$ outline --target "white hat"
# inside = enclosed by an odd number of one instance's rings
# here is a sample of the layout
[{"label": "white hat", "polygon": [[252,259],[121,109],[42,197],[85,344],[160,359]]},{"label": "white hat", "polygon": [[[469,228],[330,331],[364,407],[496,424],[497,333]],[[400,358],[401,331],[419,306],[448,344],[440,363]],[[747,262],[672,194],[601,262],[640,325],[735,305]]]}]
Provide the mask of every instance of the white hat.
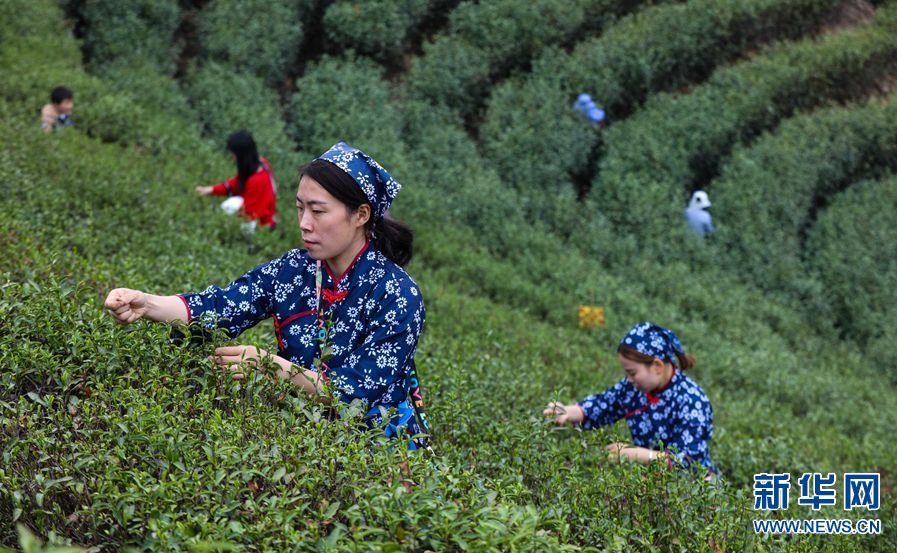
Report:
[{"label": "white hat", "polygon": [[220,206],[223,211],[229,215],[233,215],[237,213],[242,208],[244,201],[242,196],[232,196],[223,201]]},{"label": "white hat", "polygon": [[707,208],[711,206],[707,193],[701,190],[699,190],[694,192],[690,200],[689,204],[689,208],[697,208],[702,209]]}]

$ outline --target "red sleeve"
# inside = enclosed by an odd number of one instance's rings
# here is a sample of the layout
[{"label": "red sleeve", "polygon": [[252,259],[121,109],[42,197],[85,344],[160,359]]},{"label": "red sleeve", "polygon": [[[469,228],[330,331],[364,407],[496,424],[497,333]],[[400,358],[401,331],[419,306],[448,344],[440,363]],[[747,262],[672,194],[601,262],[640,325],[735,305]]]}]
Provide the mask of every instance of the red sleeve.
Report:
[{"label": "red sleeve", "polygon": [[252,220],[257,220],[260,225],[265,226],[271,226],[274,222],[274,217],[276,209],[276,201],[274,192],[268,171],[258,171],[249,178],[246,183],[244,188],[243,195],[244,200],[243,209],[246,218]]},{"label": "red sleeve", "polygon": [[225,181],[220,183],[213,186],[212,191],[212,195],[217,196],[227,196],[235,194],[237,183],[237,177],[236,175]]}]

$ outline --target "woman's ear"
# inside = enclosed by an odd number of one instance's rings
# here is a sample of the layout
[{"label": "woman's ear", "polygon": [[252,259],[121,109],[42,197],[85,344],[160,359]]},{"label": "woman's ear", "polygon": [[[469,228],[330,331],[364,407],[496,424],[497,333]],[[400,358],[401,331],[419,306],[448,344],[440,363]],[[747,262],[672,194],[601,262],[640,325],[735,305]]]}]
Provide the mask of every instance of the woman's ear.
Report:
[{"label": "woman's ear", "polygon": [[655,374],[659,375],[663,374],[665,366],[665,362],[655,356],[649,366]]},{"label": "woman's ear", "polygon": [[368,204],[363,204],[357,208],[356,214],[358,218],[356,224],[359,226],[363,226],[367,223],[371,216],[371,206]]}]

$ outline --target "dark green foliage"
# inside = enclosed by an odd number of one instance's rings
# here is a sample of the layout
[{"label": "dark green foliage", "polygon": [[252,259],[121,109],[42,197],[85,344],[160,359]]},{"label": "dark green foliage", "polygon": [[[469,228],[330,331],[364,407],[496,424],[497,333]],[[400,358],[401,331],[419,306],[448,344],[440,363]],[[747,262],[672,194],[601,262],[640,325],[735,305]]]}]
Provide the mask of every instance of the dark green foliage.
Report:
[{"label": "dark green foliage", "polygon": [[835,197],[830,206],[820,213],[807,243],[805,256],[808,265],[818,277],[822,285],[828,309],[819,316],[827,316],[844,334],[870,346],[870,353],[880,367],[895,367],[894,345],[897,338],[897,259],[893,254],[894,244],[897,244],[897,227],[894,223],[894,215],[897,211],[897,179],[892,177],[885,180],[853,184],[849,189]]},{"label": "dark green foliage", "polygon": [[167,74],[174,71],[178,46],[174,39],[179,24],[180,12],[178,0],[90,0],[83,3],[81,14],[87,27],[85,50],[90,62],[99,65],[112,62],[139,63],[150,62]]},{"label": "dark green foliage", "polygon": [[426,15],[442,2],[438,0],[337,0],[328,6],[324,15],[323,22],[327,36],[338,51],[350,50],[388,64],[396,64],[400,62],[403,54],[408,47],[411,37],[418,33],[417,27]]},{"label": "dark green foliage", "polygon": [[188,78],[188,84],[185,92],[205,134],[223,149],[228,135],[240,128],[245,128],[253,134],[261,155],[268,157],[276,170],[286,170],[291,176],[298,166],[292,143],[286,133],[276,93],[265,87],[262,79],[237,71],[229,66],[209,62],[193,70]]},{"label": "dark green foliage", "polygon": [[315,0],[291,0],[283,2],[273,2],[265,0],[213,0],[200,11],[198,28],[202,47],[207,58],[234,68],[240,72],[254,75],[264,80],[269,85],[280,86],[296,60],[299,46],[303,36],[303,19],[311,9]]},{"label": "dark green foliage", "polygon": [[194,147],[195,141],[200,137],[190,108],[174,81],[151,68],[140,70],[119,66],[107,66],[102,72],[104,80],[74,81],[83,83],[78,88],[75,117],[78,127],[91,136],[107,142],[145,147],[155,152],[182,152]]},{"label": "dark green foliage", "polygon": [[[891,99],[883,102],[873,101],[864,107],[830,109],[788,120],[773,134],[765,136],[750,147],[736,149],[732,160],[712,187],[719,232],[728,263],[742,275],[766,290],[784,290],[806,300],[825,301],[826,294],[809,276],[802,260],[805,238],[814,223],[817,213],[853,182],[897,167],[897,102]],[[835,321],[816,321],[826,327]]]},{"label": "dark green foliage", "polygon": [[[616,526],[571,526],[567,521],[589,522],[591,516],[583,503],[557,501],[577,488],[606,499],[613,519],[635,516],[660,521],[669,509],[683,501],[699,501],[731,513],[725,491],[695,494],[693,482],[665,472],[616,469],[613,486],[603,479],[586,484],[591,466],[613,469],[596,448],[589,450],[575,440],[557,440],[544,424],[531,420],[523,402],[494,423],[480,417],[469,393],[459,398],[456,390],[476,390],[483,398],[526,390],[527,404],[540,401],[546,392],[538,379],[499,378],[490,386],[472,386],[490,372],[508,373],[524,359],[527,372],[541,366],[555,348],[550,334],[538,322],[519,343],[532,349],[515,363],[502,345],[488,345],[470,358],[474,337],[495,328],[525,326],[528,320],[489,302],[477,302],[431,286],[430,306],[451,321],[479,321],[454,339],[451,322],[435,335],[439,346],[420,357],[442,433],[439,444],[445,460],[433,463],[415,455],[403,469],[404,450],[371,449],[369,438],[340,425],[322,424],[318,409],[297,399],[277,400],[282,389],[260,380],[239,386],[208,366],[207,349],[180,349],[169,344],[165,327],[115,327],[97,308],[110,279],[141,287],[195,289],[201,282],[221,281],[220,270],[235,274],[254,260],[208,232],[225,219],[184,221],[183,202],[160,203],[151,214],[122,209],[193,178],[185,173],[146,191],[131,185],[115,190],[99,177],[108,170],[128,183],[153,170],[153,160],[129,154],[119,162],[117,148],[82,140],[46,144],[38,130],[13,150],[2,170],[17,166],[28,204],[2,203],[5,212],[15,216],[4,224],[6,260],[28,258],[35,263],[0,266],[7,282],[0,300],[2,366],[8,371],[1,400],[12,408],[2,414],[6,461],[0,477],[11,494],[0,499],[0,512],[59,541],[69,540],[117,549],[127,545],[146,550],[181,548],[195,542],[224,541],[275,548],[327,539],[336,547],[348,549],[363,541],[383,546],[441,549],[457,548],[563,550],[561,543],[620,537],[627,542],[648,539],[663,541],[685,532],[705,541],[733,520],[696,524],[701,511],[665,523],[647,535],[613,530]],[[534,435],[542,445],[540,455],[580,458],[584,464],[573,472],[531,462]],[[49,179],[67,184],[72,193],[68,199],[37,183]],[[453,366],[465,357],[478,369],[455,375]],[[573,351],[564,358],[586,369],[592,364]],[[586,334],[564,331],[576,344],[589,344]],[[658,497],[646,483],[657,480],[667,490]],[[54,461],[47,463],[29,452],[45,450]],[[129,228],[111,232],[126,212]],[[27,152],[40,152],[45,158],[35,165]],[[166,233],[166,240],[148,241],[149,233]],[[269,329],[248,339],[272,340]],[[655,497],[635,508],[632,497]],[[22,122],[14,117],[10,133],[19,132]],[[629,489],[628,499],[618,495],[619,486]],[[122,244],[133,244],[136,249],[122,253]],[[479,451],[471,465],[471,446]],[[521,426],[503,428],[518,419]]]},{"label": "dark green foliage", "polygon": [[132,64],[112,63],[104,66],[95,74],[116,93],[130,95],[138,103],[153,114],[152,116],[165,115],[190,121],[195,120],[196,115],[189,105],[176,81],[160,73],[153,67],[140,66]]},{"label": "dark green foliage", "polygon": [[424,45],[424,55],[416,60],[408,76],[409,90],[415,98],[437,103],[444,103],[464,116],[469,115],[482,105],[485,96],[498,78],[507,76],[511,70],[524,68],[546,47],[553,44],[567,44],[582,34],[604,28],[612,24],[616,16],[633,8],[640,3],[629,0],[576,0],[568,2],[499,0],[490,2],[464,2],[453,11],[446,31]]},{"label": "dark green foliage", "polygon": [[300,150],[319,154],[336,142],[342,140],[366,150],[370,147],[372,156],[394,146],[399,141],[398,128],[398,115],[390,100],[389,86],[381,78],[381,69],[374,63],[363,58],[344,60],[336,58],[326,57],[310,68],[296,84],[296,92],[292,98],[289,115],[290,131]]},{"label": "dark green foliage", "polygon": [[706,83],[683,94],[660,94],[652,97],[640,111],[629,119],[608,129],[604,136],[604,154],[591,187],[590,204],[611,218],[620,232],[638,231],[645,239],[667,244],[668,220],[678,217],[692,190],[706,186],[717,174],[720,165],[734,144],[747,142],[795,112],[829,102],[862,98],[876,90],[876,82],[895,67],[892,60],[897,59],[897,42],[893,38],[897,28],[897,10],[885,8],[879,12],[873,25],[824,37],[776,47],[746,62],[717,71]]},{"label": "dark green foliage", "polygon": [[[143,550],[176,549],[203,542],[241,542],[249,535],[257,548],[285,549],[297,543],[344,543],[370,539],[438,549],[460,543],[481,544],[517,543],[550,548],[553,538],[534,535],[539,521],[536,510],[501,505],[492,494],[471,494],[481,484],[464,472],[429,466],[425,459],[371,445],[369,436],[352,430],[347,412],[340,423],[326,423],[319,407],[291,395],[278,399],[287,388],[270,384],[262,378],[241,385],[207,366],[207,349],[180,349],[169,344],[164,329],[110,329],[108,320],[96,307],[95,291],[49,283],[5,286],[0,295],[1,316],[16,316],[1,338],[4,366],[13,371],[4,381],[2,431],[8,440],[0,477],[17,492],[0,503],[4,517],[44,529],[66,521],[58,531],[83,543],[96,543],[117,549],[127,545]],[[466,512],[476,513],[483,531],[467,534],[458,524]],[[51,464],[32,454],[39,449],[53,455],[68,450]],[[349,538],[359,523],[371,527],[368,532]],[[54,312],[53,323],[35,326],[50,311]],[[360,488],[354,483],[370,478],[381,483]],[[198,506],[185,509],[180,498],[189,498]],[[414,493],[406,494],[402,482],[415,485]],[[340,452],[324,460],[320,451]]]},{"label": "dark green foliage", "polygon": [[[457,110],[400,96],[407,74],[393,73],[389,84],[375,65],[342,53],[310,65],[299,80],[286,133],[276,91],[239,69],[199,58],[178,87],[151,63],[138,65],[93,64],[94,75],[85,74],[53,0],[0,3],[0,61],[5,69],[0,84],[0,171],[12,192],[0,196],[0,521],[0,545],[38,550],[12,523],[22,524],[51,544],[78,543],[96,550],[399,551],[895,551],[892,429],[897,423],[897,400],[887,367],[893,366],[893,332],[873,330],[893,300],[890,259],[895,131],[893,100],[768,120],[719,110],[737,129],[782,123],[781,130],[726,158],[730,143],[719,148],[724,178],[709,183],[718,219],[729,204],[750,211],[755,190],[763,205],[783,199],[802,208],[804,221],[769,219],[767,228],[788,230],[772,238],[745,224],[751,246],[799,270],[776,291],[747,284],[731,229],[709,241],[686,240],[677,217],[669,222],[669,248],[649,249],[638,231],[621,234],[611,226],[630,205],[594,215],[561,178],[518,189],[504,185],[502,167],[481,156]],[[115,326],[99,307],[107,291],[119,285],[168,294],[227,283],[247,269],[300,244],[289,192],[281,194],[280,230],[246,239],[214,203],[192,196],[192,188],[229,176],[234,166],[221,147],[227,133],[244,124],[256,133],[264,154],[303,163],[339,138],[368,149],[405,185],[391,212],[416,230],[416,257],[409,269],[425,295],[428,325],[418,355],[438,456],[410,455],[352,427],[350,411],[337,423],[324,423],[319,406],[261,378],[235,384],[205,358],[213,344],[191,348],[173,345],[165,325]],[[714,401],[716,432],[710,449],[726,480],[714,487],[676,471],[609,462],[603,446],[630,436],[624,425],[592,432],[552,428],[538,413],[547,400],[573,401],[622,378],[614,351],[620,336],[634,321],[647,318],[675,328],[698,363],[692,374]],[[881,472],[884,504],[879,512],[805,509],[793,506],[772,516],[800,518],[880,518],[884,536],[754,536],[751,483],[756,472],[808,472]],[[36,113],[52,85],[71,82],[78,96],[76,127],[48,135],[36,129]],[[575,311],[581,303],[605,306],[607,326],[589,332],[576,328]],[[270,324],[261,324],[237,340],[271,349],[276,340]],[[541,166],[554,160],[539,149],[521,150],[519,164]],[[866,72],[807,65],[823,81]],[[806,322],[835,312],[836,329]],[[862,33],[850,34],[863,60],[868,47]],[[840,96],[819,85],[827,99],[856,97],[847,85]],[[643,91],[631,80],[635,119]],[[660,117],[658,128],[680,128]],[[888,177],[853,186],[855,179]],[[859,218],[868,229],[846,224]]]},{"label": "dark green foliage", "polygon": [[[494,91],[480,132],[484,151],[499,169],[505,182],[521,188],[534,188],[559,182],[571,184],[577,178],[589,179],[588,159],[600,142],[600,136],[573,112],[571,104],[579,93],[588,92],[607,113],[610,122],[626,116],[651,93],[675,89],[705,78],[715,66],[723,64],[764,42],[795,37],[813,30],[838,2],[834,0],[693,0],[683,4],[672,4],[646,8],[622,20],[601,36],[578,44],[571,54],[552,50],[536,60],[531,74],[523,78],[506,82]],[[540,152],[539,163],[530,162],[532,152]]]},{"label": "dark green foliage", "polygon": [[[42,3],[31,3],[24,7],[4,13],[6,29],[21,28],[22,32],[15,36],[3,36],[0,58],[10,77],[3,80],[0,95],[8,100],[24,101],[36,125],[41,106],[49,101],[49,90],[62,83],[75,92],[74,118],[78,128],[102,140],[141,145],[156,149],[183,147],[181,140],[197,134],[194,125],[179,119],[190,114],[175,82],[162,74],[157,66],[151,63],[139,66],[123,61],[101,66],[102,80],[84,73],[79,67],[79,53],[58,29],[48,29],[43,25],[52,21],[55,15]],[[38,56],[49,61],[35,65],[31,60]],[[28,22],[17,26],[18,21]]]}]

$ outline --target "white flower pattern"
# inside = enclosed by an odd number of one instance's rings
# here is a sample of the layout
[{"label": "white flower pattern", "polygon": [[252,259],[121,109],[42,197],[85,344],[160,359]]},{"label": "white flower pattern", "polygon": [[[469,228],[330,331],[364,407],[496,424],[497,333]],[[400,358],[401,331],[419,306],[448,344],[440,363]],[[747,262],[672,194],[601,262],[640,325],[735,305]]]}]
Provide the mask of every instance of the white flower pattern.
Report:
[{"label": "white flower pattern", "polygon": [[[403,269],[369,245],[366,255],[361,255],[339,283],[329,271],[323,273],[323,288],[347,294],[327,307],[324,315],[333,319],[329,340],[333,351],[327,375],[343,402],[358,399],[371,406],[395,406],[406,400],[410,384],[408,376],[425,320],[425,310],[417,285]],[[234,337],[268,317],[274,316],[280,355],[303,367],[310,368],[318,346],[314,336],[317,321],[315,289],[315,261],[303,250],[291,250],[282,257],[256,267],[226,287],[211,286],[202,292],[182,294],[189,308],[191,318],[205,320],[210,326],[216,324]],[[301,297],[308,300],[296,302]]]},{"label": "white flower pattern", "polygon": [[709,444],[713,434],[713,412],[708,398],[703,390],[688,376],[677,369],[669,385],[652,398],[658,401],[652,403],[647,395],[636,388],[625,378],[603,392],[589,396],[578,403],[586,416],[581,428],[588,429],[610,425],[624,417],[631,432],[633,443],[638,446],[669,451],[680,466],[687,467],[696,464],[714,472],[718,472],[710,459]]}]

